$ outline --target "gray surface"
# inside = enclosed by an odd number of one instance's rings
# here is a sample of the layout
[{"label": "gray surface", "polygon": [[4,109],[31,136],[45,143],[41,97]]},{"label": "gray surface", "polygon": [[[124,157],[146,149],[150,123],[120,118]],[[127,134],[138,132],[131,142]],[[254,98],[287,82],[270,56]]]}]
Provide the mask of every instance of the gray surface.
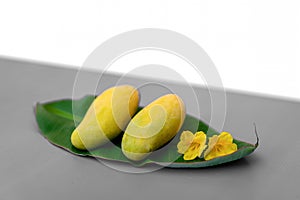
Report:
[{"label": "gray surface", "polygon": [[[41,64],[0,59],[0,122],[1,126],[0,139],[0,196],[2,200],[11,199],[129,199],[225,199],[300,199],[300,176],[299,172],[300,166],[300,122],[300,103],[289,100],[276,99],[232,92],[227,92],[227,115],[224,129],[230,132],[239,139],[255,142],[252,123],[256,122],[261,141],[260,145],[256,152],[247,157],[236,162],[212,168],[189,170],[165,169],[145,174],[131,174],[119,172],[111,169],[94,160],[72,155],[48,143],[38,132],[33,112],[34,102],[51,100],[71,97],[76,71],[62,68],[51,68]],[[204,89],[197,88],[197,94],[201,101],[201,113],[203,117],[209,119],[209,103],[207,93]],[[150,95],[158,95],[161,90],[145,89],[144,94],[148,91],[149,97],[143,95],[142,104],[146,103],[153,97]],[[106,75],[102,84],[104,88],[114,83],[117,77]],[[176,88],[188,104],[189,98],[184,96],[185,92],[184,87],[174,84],[170,84],[171,88]],[[86,73],[87,81],[97,77],[97,73]],[[135,84],[143,82],[144,80],[132,79],[128,82]],[[82,86],[81,91],[89,93]],[[194,110],[188,108],[189,113]]]}]

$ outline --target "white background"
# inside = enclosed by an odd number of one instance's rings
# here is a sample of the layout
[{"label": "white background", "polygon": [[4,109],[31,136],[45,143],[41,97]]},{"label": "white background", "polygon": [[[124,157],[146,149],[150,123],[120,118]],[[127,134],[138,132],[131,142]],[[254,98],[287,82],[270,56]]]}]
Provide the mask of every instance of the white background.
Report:
[{"label": "white background", "polygon": [[[195,41],[207,52],[217,67],[225,87],[235,89],[289,97],[300,99],[300,1],[282,0],[211,0],[207,1],[193,0],[186,1],[168,0],[155,0],[147,1],[137,0],[79,1],[75,0],[69,1],[56,0],[48,1],[29,0],[23,1],[12,0],[6,1],[0,0],[0,55],[64,64],[75,66],[81,66],[89,54],[100,44],[111,37],[123,32],[141,28],[158,28],[169,29],[183,34]],[[187,78],[192,82],[197,82],[197,78],[191,75]],[[114,71],[122,71],[120,67]]]}]

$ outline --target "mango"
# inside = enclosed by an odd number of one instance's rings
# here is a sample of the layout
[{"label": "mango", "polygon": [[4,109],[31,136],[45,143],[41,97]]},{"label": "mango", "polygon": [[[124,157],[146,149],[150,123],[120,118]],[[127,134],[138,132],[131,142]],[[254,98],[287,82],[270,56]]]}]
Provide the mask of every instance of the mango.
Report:
[{"label": "mango", "polygon": [[100,146],[115,138],[125,129],[128,124],[130,120],[137,110],[139,102],[139,94],[138,90],[133,87],[129,85],[123,85],[121,86],[113,87],[106,90],[96,98],[92,103],[88,110],[83,119],[73,132],[71,136],[71,141],[72,145],[81,150],[92,149]]},{"label": "mango", "polygon": [[172,139],[177,133],[181,127],[184,121],[185,117],[185,107],[184,103],[180,97],[174,94],[167,94],[155,100],[140,111],[134,117],[129,123],[127,127],[123,136],[121,145],[123,154],[129,159],[134,161],[138,161],[143,159],[147,157],[150,153],[158,149],[164,145]]}]

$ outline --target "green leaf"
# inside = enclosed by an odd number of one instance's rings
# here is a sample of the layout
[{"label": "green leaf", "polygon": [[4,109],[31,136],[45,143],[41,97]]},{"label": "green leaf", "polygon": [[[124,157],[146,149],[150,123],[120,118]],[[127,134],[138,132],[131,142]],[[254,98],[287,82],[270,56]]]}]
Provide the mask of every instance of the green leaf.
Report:
[{"label": "green leaf", "polygon": [[[80,150],[72,146],[70,139],[72,132],[79,123],[83,119],[84,115],[95,97],[93,96],[87,96],[78,100],[62,100],[46,103],[37,103],[35,109],[36,119],[41,133],[49,142],[66,150],[74,154],[82,156],[89,156],[103,159],[130,163],[135,166],[141,166],[152,163],[172,168],[197,168],[213,166],[237,160],[250,154],[258,147],[258,139],[255,145],[234,139],[234,143],[238,145],[238,150],[232,154],[220,157],[207,161],[202,158],[198,158],[191,161],[184,160],[182,155],[177,152],[177,144],[179,141],[180,134],[178,134],[164,147],[154,152],[146,159],[140,162],[133,162],[127,159],[123,154],[120,147],[121,145],[122,133],[110,143],[91,151]],[[204,131],[209,136],[211,136],[219,133],[200,120],[192,116],[187,115],[184,123],[179,133],[183,130],[191,130],[191,127],[196,127],[197,130],[192,131]],[[256,137],[257,135],[256,130],[255,129]]]}]

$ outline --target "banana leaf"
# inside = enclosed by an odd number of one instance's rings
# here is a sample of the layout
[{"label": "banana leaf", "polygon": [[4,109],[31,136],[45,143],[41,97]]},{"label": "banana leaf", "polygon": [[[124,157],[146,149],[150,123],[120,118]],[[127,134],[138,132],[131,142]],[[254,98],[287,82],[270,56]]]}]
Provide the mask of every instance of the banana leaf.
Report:
[{"label": "banana leaf", "polygon": [[[121,144],[122,134],[107,144],[91,151],[84,150],[80,150],[72,146],[70,139],[72,132],[83,118],[87,110],[93,101],[95,97],[91,95],[78,100],[67,99],[44,103],[37,103],[35,107],[35,114],[37,123],[41,133],[50,143],[76,155],[83,156],[88,156],[102,159],[129,163],[137,167],[140,167],[149,164],[156,164],[171,168],[200,168],[213,166],[237,160],[251,154],[258,146],[258,136],[256,144],[252,144],[235,139],[233,142],[237,144],[238,150],[232,154],[215,158],[207,161],[202,158],[196,158],[195,160],[189,161],[184,160],[182,155],[177,152],[177,144],[182,130],[190,130],[190,126],[197,127],[197,131],[202,131],[206,133],[208,137],[219,134],[219,133],[202,121],[192,116],[187,115],[184,124],[179,132],[165,147],[158,151],[154,152],[144,160],[139,162],[135,162],[131,161],[124,156],[121,150]],[[256,127],[255,129],[255,133],[257,137]],[[143,108],[140,106],[139,110]]]}]

